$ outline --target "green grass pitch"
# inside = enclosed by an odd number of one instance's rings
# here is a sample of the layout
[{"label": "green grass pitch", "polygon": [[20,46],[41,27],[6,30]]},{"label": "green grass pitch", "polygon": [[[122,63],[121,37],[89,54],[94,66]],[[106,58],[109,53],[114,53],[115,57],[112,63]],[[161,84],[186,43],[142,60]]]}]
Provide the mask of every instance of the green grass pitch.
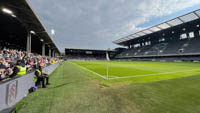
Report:
[{"label": "green grass pitch", "polygon": [[[159,62],[109,62],[110,73],[111,77],[107,81],[94,73],[105,75],[106,73],[106,62],[100,61],[89,61],[85,62],[81,61],[67,61],[62,64],[51,74],[50,79],[51,85],[44,89],[40,89],[30,94],[16,105],[18,113],[200,113],[200,75],[199,71],[200,63],[181,63]],[[116,77],[135,76],[139,76],[135,78],[128,78],[110,79]],[[158,73],[165,73],[168,72],[174,72],[172,73],[158,75]],[[148,76],[141,76],[142,75],[150,75]],[[87,69],[91,70],[93,71],[88,71]]]},{"label": "green grass pitch", "polygon": [[100,77],[105,78],[107,77],[107,63],[108,65],[108,75],[109,81],[113,82],[118,81],[116,82],[124,81],[143,82],[148,82],[164,80],[183,77],[189,76],[196,75],[200,74],[200,63],[195,63],[175,62],[140,62],[142,61],[135,62],[131,62],[123,61],[125,62],[117,61],[108,61],[110,62],[104,61],[71,61],[71,63],[76,65],[82,68],[83,69],[94,72],[93,75],[101,75]]}]

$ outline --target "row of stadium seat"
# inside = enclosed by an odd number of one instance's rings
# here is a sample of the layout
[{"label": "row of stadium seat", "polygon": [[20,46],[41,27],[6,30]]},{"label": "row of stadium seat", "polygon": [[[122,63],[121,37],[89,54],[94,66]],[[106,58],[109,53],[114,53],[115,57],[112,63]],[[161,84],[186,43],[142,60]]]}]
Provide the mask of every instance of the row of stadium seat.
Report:
[{"label": "row of stadium seat", "polygon": [[200,38],[196,38],[192,39],[187,39],[178,41],[164,42],[153,45],[143,46],[144,47],[134,48],[128,49],[122,52],[115,57],[117,58],[131,57],[140,56],[152,56],[169,55],[174,55],[191,54],[196,54],[200,53],[200,46],[199,41],[200,43]]}]

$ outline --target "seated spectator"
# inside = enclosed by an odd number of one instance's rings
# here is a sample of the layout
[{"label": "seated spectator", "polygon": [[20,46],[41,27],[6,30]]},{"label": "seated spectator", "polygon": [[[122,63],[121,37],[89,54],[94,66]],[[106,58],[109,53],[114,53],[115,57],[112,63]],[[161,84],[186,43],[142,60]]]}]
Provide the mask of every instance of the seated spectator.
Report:
[{"label": "seated spectator", "polygon": [[23,64],[22,60],[18,60],[16,64],[16,65],[13,70],[13,74],[10,76],[12,77],[24,75],[26,74],[26,67],[24,63]]},{"label": "seated spectator", "polygon": [[[30,72],[37,68],[39,65],[45,67],[51,64],[52,62],[50,61],[53,61],[53,65],[57,60],[58,59],[48,57],[44,57],[36,54],[30,53],[28,53],[24,51],[20,51],[12,49],[2,48],[0,48],[0,81],[5,80],[9,79],[7,78],[12,78],[18,76],[26,74],[26,72]],[[42,75],[47,81],[46,83],[48,84],[48,75]]]},{"label": "seated spectator", "polygon": [[0,61],[0,80],[2,80],[6,78],[6,69],[5,62],[3,58],[1,58]]},{"label": "seated spectator", "polygon": [[5,68],[4,70],[1,66],[0,69],[0,80],[6,79],[5,78]]}]

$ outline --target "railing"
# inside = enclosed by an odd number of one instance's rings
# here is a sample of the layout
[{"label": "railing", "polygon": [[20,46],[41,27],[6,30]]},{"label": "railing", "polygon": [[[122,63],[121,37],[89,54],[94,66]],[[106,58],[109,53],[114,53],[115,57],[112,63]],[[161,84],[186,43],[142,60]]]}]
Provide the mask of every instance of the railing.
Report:
[{"label": "railing", "polygon": [[[33,82],[34,72],[31,73],[27,74],[17,78],[11,80],[5,81],[7,82],[0,83],[0,113],[1,111],[2,110],[11,107],[21,100],[22,99],[28,95],[29,91],[29,89],[35,85],[34,80]],[[44,73],[50,74],[58,67],[60,63],[55,63],[57,64],[54,64],[44,68]]]}]

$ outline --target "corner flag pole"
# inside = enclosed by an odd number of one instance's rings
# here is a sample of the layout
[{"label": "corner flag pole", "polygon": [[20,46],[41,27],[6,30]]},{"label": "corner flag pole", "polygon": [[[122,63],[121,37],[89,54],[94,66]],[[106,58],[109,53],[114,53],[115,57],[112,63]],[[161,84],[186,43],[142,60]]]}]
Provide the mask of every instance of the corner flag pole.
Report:
[{"label": "corner flag pole", "polygon": [[106,77],[108,81],[109,77],[109,71],[108,64],[110,60],[108,50],[110,49],[108,49],[106,53],[106,57],[107,61],[106,66],[106,71],[107,77]]},{"label": "corner flag pole", "polygon": [[107,62],[107,81],[109,76],[108,69],[108,60]]}]

